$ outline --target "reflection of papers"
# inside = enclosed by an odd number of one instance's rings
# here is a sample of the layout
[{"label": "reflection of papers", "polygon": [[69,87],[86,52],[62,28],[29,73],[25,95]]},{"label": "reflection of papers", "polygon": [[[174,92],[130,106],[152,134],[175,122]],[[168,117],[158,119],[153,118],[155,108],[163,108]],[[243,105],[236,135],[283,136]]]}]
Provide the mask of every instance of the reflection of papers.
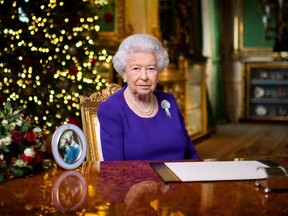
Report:
[{"label": "reflection of papers", "polygon": [[210,181],[233,180],[250,180],[259,179],[257,171],[257,167],[268,167],[268,166],[258,161],[225,161],[220,162],[219,160],[214,162],[172,162],[164,163],[182,182],[197,181]]}]

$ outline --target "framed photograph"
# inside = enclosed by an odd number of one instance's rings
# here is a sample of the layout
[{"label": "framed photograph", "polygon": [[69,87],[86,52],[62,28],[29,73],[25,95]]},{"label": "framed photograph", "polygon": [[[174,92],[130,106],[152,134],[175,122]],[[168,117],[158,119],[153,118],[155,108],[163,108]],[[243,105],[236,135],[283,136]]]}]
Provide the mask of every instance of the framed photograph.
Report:
[{"label": "framed photograph", "polygon": [[103,45],[107,46],[117,46],[119,45],[115,45],[120,42],[126,36],[125,15],[125,0],[111,0],[108,5],[104,6],[99,12],[99,18],[100,16],[99,22],[100,28],[99,37],[100,41],[103,40]]},{"label": "framed photograph", "polygon": [[85,201],[87,193],[87,184],[85,178],[81,173],[74,171],[66,171],[59,177],[53,187],[52,194],[53,203],[57,209],[63,212],[72,212],[77,210],[82,204]]},{"label": "framed photograph", "polygon": [[53,135],[52,142],[52,150],[53,156],[57,164],[61,167],[68,170],[74,169],[80,166],[83,162],[86,156],[87,148],[87,143],[83,131],[77,126],[73,124],[64,124],[57,129]]},{"label": "framed photograph", "polygon": [[234,3],[234,53],[242,57],[249,57],[257,55],[266,56],[272,56],[272,48],[275,40],[267,40],[265,37],[265,32],[263,23],[262,18],[263,20],[263,13],[260,8],[260,0],[236,0]]}]

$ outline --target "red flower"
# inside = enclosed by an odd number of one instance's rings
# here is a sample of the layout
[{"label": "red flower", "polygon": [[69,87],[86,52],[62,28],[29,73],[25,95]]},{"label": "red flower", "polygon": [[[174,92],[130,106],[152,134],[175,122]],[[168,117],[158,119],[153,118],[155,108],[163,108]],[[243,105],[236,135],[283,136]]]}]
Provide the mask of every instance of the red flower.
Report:
[{"label": "red flower", "polygon": [[[41,162],[41,158],[38,152],[38,149],[34,146],[31,148],[26,148],[24,151],[21,155],[22,160],[32,166],[34,166],[40,163]],[[34,150],[34,155],[33,153]]]},{"label": "red flower", "polygon": [[11,135],[14,142],[19,143],[23,142],[22,141],[22,132],[17,130],[14,130],[10,132]]},{"label": "red flower", "polygon": [[32,129],[28,129],[28,130],[25,135],[24,137],[24,141],[28,143],[28,144],[32,144],[36,142],[36,138],[35,134],[34,134]]},{"label": "red flower", "polygon": [[17,158],[16,157],[12,157],[11,160],[12,164],[14,164],[17,160]]}]

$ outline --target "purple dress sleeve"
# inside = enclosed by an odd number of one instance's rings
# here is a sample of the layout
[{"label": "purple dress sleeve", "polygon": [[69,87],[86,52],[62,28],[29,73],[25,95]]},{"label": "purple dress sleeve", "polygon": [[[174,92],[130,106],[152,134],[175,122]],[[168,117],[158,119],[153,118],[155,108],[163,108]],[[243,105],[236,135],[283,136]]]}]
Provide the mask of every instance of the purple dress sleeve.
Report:
[{"label": "purple dress sleeve", "polygon": [[[105,103],[101,103],[98,107],[98,116],[100,124],[100,136],[104,160],[124,160],[124,154],[123,150],[124,142],[123,138],[124,132],[123,121],[121,113],[123,109],[123,101],[119,100],[119,96],[116,96],[121,92],[123,95],[123,91],[122,89],[108,99],[107,99]],[[123,99],[124,101],[124,96]]]}]

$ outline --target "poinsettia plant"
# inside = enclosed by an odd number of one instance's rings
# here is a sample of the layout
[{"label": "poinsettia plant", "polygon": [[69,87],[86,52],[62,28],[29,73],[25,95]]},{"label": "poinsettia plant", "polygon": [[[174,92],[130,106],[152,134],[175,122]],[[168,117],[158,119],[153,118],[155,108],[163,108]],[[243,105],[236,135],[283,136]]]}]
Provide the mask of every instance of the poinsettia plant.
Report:
[{"label": "poinsettia plant", "polygon": [[48,167],[50,162],[44,160],[43,156],[46,149],[43,140],[42,133],[42,129],[32,124],[29,118],[24,118],[24,108],[20,106],[12,109],[10,101],[7,101],[5,105],[3,110],[0,110],[0,183],[4,182],[11,178],[27,176],[32,174],[36,171],[39,171]]}]

